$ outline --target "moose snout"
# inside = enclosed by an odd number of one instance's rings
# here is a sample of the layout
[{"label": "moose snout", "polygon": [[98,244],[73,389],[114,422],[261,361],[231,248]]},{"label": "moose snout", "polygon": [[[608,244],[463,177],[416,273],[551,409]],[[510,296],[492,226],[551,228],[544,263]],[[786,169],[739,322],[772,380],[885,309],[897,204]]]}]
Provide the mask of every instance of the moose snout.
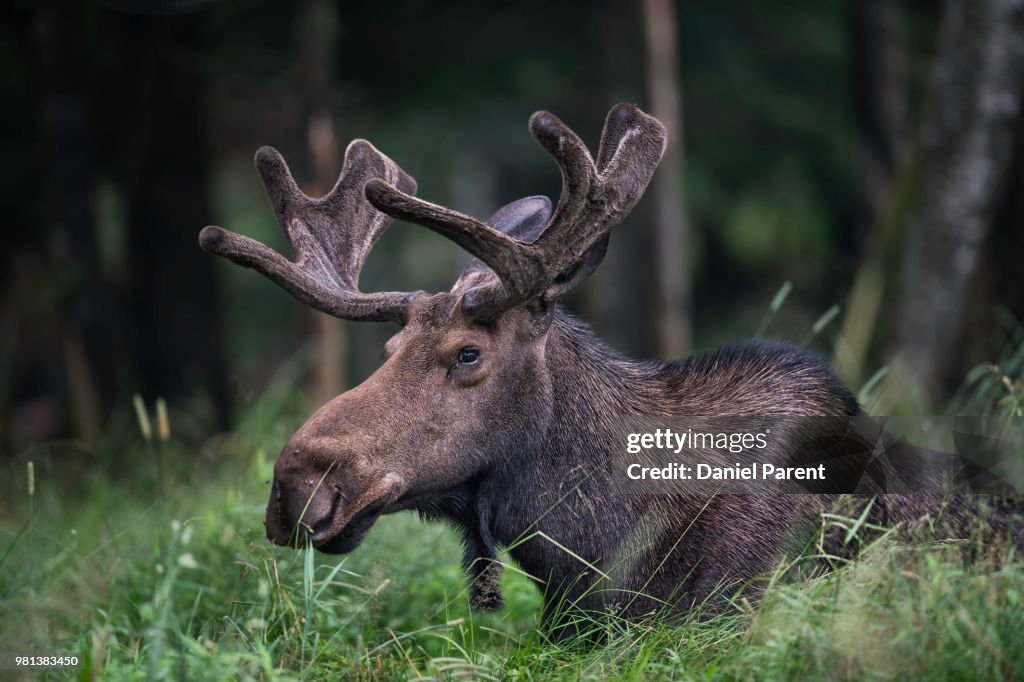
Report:
[{"label": "moose snout", "polygon": [[296,482],[276,475],[267,509],[265,525],[268,539],[275,544],[282,545],[300,546],[308,540],[315,544],[326,538],[329,533],[340,502],[340,494],[331,486],[319,478],[304,477]]},{"label": "moose snout", "polygon": [[[312,543],[318,551],[335,554],[350,551],[356,547],[382,512],[406,490],[403,480],[392,472],[380,472],[372,466],[372,457],[368,447],[355,447],[351,436],[337,426],[347,421],[330,411],[336,403],[332,401],[306,423],[284,447],[274,469],[274,477],[265,520],[266,534],[271,543],[298,548]],[[325,410],[331,418],[318,417]]]}]

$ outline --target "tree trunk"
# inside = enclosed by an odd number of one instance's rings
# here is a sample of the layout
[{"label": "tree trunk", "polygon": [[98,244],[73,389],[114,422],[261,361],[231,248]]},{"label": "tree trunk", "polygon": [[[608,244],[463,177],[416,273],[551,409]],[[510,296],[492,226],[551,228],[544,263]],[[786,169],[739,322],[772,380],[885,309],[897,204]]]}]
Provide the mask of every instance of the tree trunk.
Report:
[{"label": "tree trunk", "polygon": [[1024,66],[1024,0],[978,0],[974,2],[947,1],[944,5],[936,57],[931,76],[931,98],[921,132],[920,184],[911,214],[903,271],[903,289],[899,308],[898,337],[894,352],[894,369],[920,387],[934,406],[961,379],[958,350],[965,331],[967,292],[977,267],[983,243],[1005,191],[1021,106]]},{"label": "tree trunk", "polygon": [[[334,123],[330,94],[331,66],[335,55],[338,29],[338,19],[334,6],[323,0],[309,0],[301,5],[296,22],[295,40],[298,47],[297,67],[308,114],[307,135],[313,172],[308,194],[317,197],[323,196],[332,189],[340,171],[339,144]],[[317,405],[323,404],[340,394],[347,382],[346,372],[347,336],[343,321],[317,311],[311,311],[316,332],[316,348],[313,372],[312,398]]]},{"label": "tree trunk", "polygon": [[853,0],[850,5],[850,25],[853,54],[853,81],[855,109],[858,132],[857,158],[864,209],[863,226],[874,224],[888,202],[894,172],[904,151],[906,130],[906,69],[898,6],[890,0]]},{"label": "tree trunk", "polygon": [[852,78],[857,128],[856,166],[859,183],[859,213],[852,247],[861,253],[861,264],[847,301],[836,353],[836,367],[845,380],[855,384],[865,380],[865,367],[873,339],[877,336],[877,321],[886,290],[894,287],[885,275],[893,264],[894,237],[900,226],[894,213],[902,208],[894,203],[899,185],[897,171],[904,168],[908,142],[906,101],[907,81],[901,8],[889,0],[851,0],[849,6],[849,23],[853,62]]},{"label": "tree trunk", "polygon": [[[649,198],[641,201],[611,234],[611,244],[604,262],[583,289],[586,297],[585,316],[593,321],[597,333],[611,345],[630,356],[648,358],[659,353],[657,320],[658,312],[658,286],[654,265],[653,205]],[[587,128],[598,131],[611,104],[621,101],[639,101],[642,97],[643,60],[635,48],[643,33],[642,5],[631,0],[604,0],[587,16],[600,40],[600,60],[590,63],[591,82],[579,87],[582,119],[595,118]]]},{"label": "tree trunk", "polygon": [[644,0],[644,20],[647,54],[647,82],[651,113],[665,125],[668,133],[668,144],[658,172],[654,176],[652,188],[654,203],[654,263],[657,271],[658,291],[657,325],[659,354],[666,359],[679,357],[692,351],[692,334],[690,321],[689,234],[685,197],[685,157],[683,141],[683,117],[678,70],[677,12],[674,0]]}]

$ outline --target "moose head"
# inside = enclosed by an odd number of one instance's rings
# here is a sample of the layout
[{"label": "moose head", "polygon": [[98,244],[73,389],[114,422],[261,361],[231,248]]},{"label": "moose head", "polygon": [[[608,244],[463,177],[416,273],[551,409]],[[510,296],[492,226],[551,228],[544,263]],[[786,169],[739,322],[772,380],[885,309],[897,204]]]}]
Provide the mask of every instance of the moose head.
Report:
[{"label": "moose head", "polygon": [[[610,231],[638,202],[663,154],[667,135],[660,122],[631,105],[621,103],[608,113],[595,160],[582,141],[554,115],[539,111],[530,118],[529,131],[560,166],[564,188],[554,210],[546,197],[529,197],[506,205],[485,222],[413,197],[417,183],[364,139],[348,146],[340,179],[328,195],[317,200],[301,193],[279,152],[265,146],[256,154],[256,165],[293,254],[290,261],[260,242],[210,225],[199,234],[203,249],[261,272],[305,304],[336,317],[356,321],[392,321],[403,328],[386,343],[384,364],[366,381],[322,406],[285,445],[277,462],[265,523],[268,539],[277,544],[311,543],[325,553],[353,551],[380,515],[403,509],[427,509],[514,452],[527,451],[542,441],[553,414],[552,381],[544,353],[557,299],[584,281],[603,261]],[[389,216],[422,225],[455,242],[474,257],[450,291],[431,295],[423,292],[362,293],[358,287],[359,273],[369,252],[390,222]]]}]

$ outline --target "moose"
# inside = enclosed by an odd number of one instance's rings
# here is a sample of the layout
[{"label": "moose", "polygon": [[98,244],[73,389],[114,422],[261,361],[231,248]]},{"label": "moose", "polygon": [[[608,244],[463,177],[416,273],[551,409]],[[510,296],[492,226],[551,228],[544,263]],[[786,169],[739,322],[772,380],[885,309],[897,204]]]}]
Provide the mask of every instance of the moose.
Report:
[{"label": "moose", "polygon": [[[601,443],[613,428],[613,415],[682,416],[856,416],[861,407],[822,359],[807,351],[775,342],[753,341],[672,362],[632,361],[605,345],[557,302],[590,276],[605,257],[611,231],[641,198],[666,147],[666,130],[659,121],[630,104],[618,104],[608,113],[595,158],[576,134],[551,113],[537,112],[529,119],[529,131],[560,167],[563,189],[556,205],[539,195],[505,204],[485,222],[415,197],[416,182],[365,139],[349,144],[338,182],[324,198],[309,198],[299,189],[280,153],[265,146],[254,161],[293,254],[290,260],[256,240],[210,225],[199,234],[201,248],[262,273],[308,306],[345,320],[395,322],[402,328],[386,343],[383,364],[363,383],[326,403],[290,438],[277,460],[265,519],[266,535],[272,543],[338,554],[356,550],[379,516],[409,509],[450,524],[461,534],[472,607],[485,610],[501,606],[499,548],[503,548],[545,593],[542,622],[558,635],[572,612],[614,612],[631,618],[665,610],[679,614],[727,588],[747,585],[771,570],[797,530],[817,527],[825,500],[816,495],[624,495],[616,492]],[[473,257],[449,292],[361,292],[357,283],[364,260],[393,217],[423,226],[456,243]],[[910,511],[892,504],[889,521]]]}]

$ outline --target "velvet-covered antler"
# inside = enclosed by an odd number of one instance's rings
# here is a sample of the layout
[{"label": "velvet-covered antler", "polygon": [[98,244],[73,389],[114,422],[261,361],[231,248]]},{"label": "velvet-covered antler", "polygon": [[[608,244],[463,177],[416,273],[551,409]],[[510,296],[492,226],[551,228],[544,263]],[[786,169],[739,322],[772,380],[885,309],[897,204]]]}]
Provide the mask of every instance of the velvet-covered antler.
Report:
[{"label": "velvet-covered antler", "polygon": [[553,114],[538,111],[530,118],[529,129],[539,144],[554,158],[562,171],[563,187],[557,207],[540,236],[531,243],[519,241],[471,217],[419,199],[383,179],[371,179],[366,185],[366,195],[374,206],[393,217],[417,223],[443,235],[482,261],[494,271],[501,283],[468,291],[464,299],[465,308],[480,321],[492,320],[507,309],[535,298],[546,304],[570,290],[590,275],[603,259],[610,230],[624,218],[642,196],[666,147],[666,132],[661,123],[631,104],[619,104],[610,110],[603,128],[596,164],[585,144]]},{"label": "velvet-covered antler", "polygon": [[291,246],[293,260],[289,260],[259,241],[213,226],[201,230],[199,241],[203,249],[259,271],[307,305],[339,318],[360,321],[393,321],[404,323],[408,301],[413,294],[405,292],[362,293],[358,288],[359,275],[368,253],[392,220],[365,201],[364,188],[368,181],[385,183],[406,195],[416,192],[416,182],[366,140],[354,140],[346,150],[342,172],[334,188],[322,199],[311,199],[299,189],[281,155],[272,147],[263,147],[256,154],[255,161],[280,226]]}]

